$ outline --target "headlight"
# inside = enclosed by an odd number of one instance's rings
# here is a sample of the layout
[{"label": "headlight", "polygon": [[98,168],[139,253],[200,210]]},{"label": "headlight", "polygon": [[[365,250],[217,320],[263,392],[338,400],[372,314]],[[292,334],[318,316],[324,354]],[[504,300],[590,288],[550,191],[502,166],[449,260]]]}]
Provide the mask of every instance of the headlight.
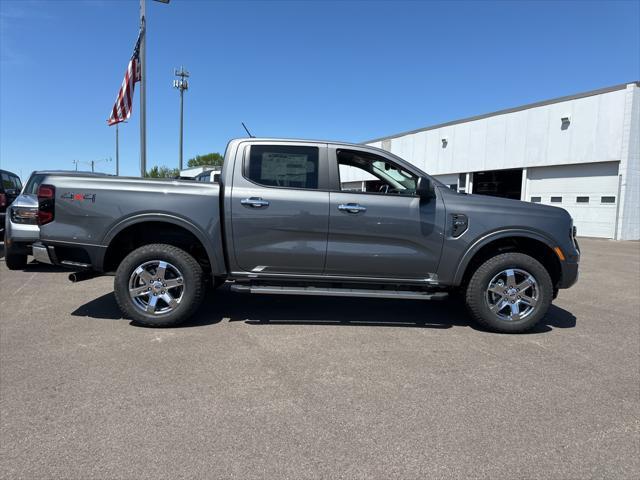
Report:
[{"label": "headlight", "polygon": [[11,207],[11,218],[12,222],[20,224],[37,224],[37,208],[31,207]]}]

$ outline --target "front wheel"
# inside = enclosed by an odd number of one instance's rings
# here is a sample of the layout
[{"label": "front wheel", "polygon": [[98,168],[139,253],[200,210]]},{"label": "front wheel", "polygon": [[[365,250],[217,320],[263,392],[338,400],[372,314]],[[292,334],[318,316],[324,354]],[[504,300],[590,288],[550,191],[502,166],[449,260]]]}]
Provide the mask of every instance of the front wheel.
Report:
[{"label": "front wheel", "polygon": [[548,272],[544,266],[534,258],[522,253],[506,253],[495,256],[484,262],[473,274],[466,289],[465,300],[470,313],[477,322],[494,331],[506,333],[519,333],[531,329],[545,316],[553,297],[553,285]]},{"label": "front wheel", "polygon": [[143,325],[153,327],[163,327],[174,326],[187,320],[198,308],[203,300],[204,292],[203,272],[201,267],[193,257],[184,251],[174,246],[162,244],[152,244],[138,248],[125,257],[117,269],[114,282],[114,291],[117,302],[124,315]]}]

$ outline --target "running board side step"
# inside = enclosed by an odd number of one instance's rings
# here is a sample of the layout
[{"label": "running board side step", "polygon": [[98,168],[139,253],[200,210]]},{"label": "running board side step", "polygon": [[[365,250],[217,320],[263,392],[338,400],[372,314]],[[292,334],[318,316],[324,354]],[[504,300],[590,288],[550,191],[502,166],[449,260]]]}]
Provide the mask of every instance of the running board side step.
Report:
[{"label": "running board side step", "polygon": [[415,299],[420,300],[438,300],[446,298],[449,294],[445,292],[404,291],[396,290],[380,290],[358,289],[336,288],[312,287],[267,286],[261,286],[233,284],[231,290],[237,292],[242,292],[256,294],[308,295],[317,296],[360,297],[367,298]]}]

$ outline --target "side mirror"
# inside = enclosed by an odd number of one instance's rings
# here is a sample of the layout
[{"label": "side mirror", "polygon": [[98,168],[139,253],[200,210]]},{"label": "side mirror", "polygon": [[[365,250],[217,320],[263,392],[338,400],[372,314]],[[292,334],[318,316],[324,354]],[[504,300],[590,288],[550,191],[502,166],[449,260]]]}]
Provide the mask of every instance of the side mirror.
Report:
[{"label": "side mirror", "polygon": [[417,195],[423,198],[435,198],[435,191],[433,183],[429,178],[425,177],[419,177],[417,181],[416,188],[416,195]]}]

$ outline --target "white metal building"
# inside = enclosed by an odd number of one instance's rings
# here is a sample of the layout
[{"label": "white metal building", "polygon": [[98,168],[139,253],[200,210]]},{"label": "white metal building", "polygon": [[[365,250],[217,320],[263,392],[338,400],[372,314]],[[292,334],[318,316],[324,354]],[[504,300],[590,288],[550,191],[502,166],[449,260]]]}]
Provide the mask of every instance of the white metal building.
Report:
[{"label": "white metal building", "polygon": [[[387,150],[416,165],[449,186],[465,192],[501,196],[563,207],[571,214],[581,236],[634,240],[640,240],[640,82],[633,82],[566,97],[531,104],[372,140],[364,143]],[[344,182],[367,180],[358,178],[343,178]]]}]

